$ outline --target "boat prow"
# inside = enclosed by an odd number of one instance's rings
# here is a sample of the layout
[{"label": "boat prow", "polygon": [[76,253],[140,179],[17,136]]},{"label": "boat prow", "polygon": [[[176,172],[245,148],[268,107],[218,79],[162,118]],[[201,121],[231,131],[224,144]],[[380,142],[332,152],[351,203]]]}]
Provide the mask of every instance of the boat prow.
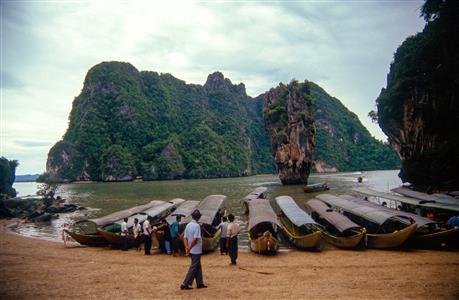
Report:
[{"label": "boat prow", "polygon": [[407,227],[400,230],[399,231],[395,231],[391,233],[381,234],[367,234],[367,246],[370,248],[376,248],[380,249],[395,248],[399,247],[415,232],[417,228],[417,224],[413,223]]}]

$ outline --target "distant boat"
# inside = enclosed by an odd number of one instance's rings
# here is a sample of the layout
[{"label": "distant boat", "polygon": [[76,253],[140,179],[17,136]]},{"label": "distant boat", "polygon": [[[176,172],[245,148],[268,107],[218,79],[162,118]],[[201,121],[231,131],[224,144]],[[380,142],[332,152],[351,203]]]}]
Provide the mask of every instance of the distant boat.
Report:
[{"label": "distant boat", "polygon": [[409,212],[399,211],[383,206],[381,206],[373,202],[363,200],[350,195],[341,195],[338,197],[366,205],[371,206],[391,212],[396,211],[398,215],[414,220],[418,227],[408,241],[411,246],[419,248],[437,248],[445,246],[452,246],[459,238],[459,228],[454,228],[450,229],[444,228],[440,222],[434,221]]},{"label": "distant boat", "polygon": [[414,232],[417,228],[415,221],[399,214],[395,211],[391,212],[381,208],[354,202],[328,194],[321,194],[316,197],[335,208],[339,209],[346,216],[354,222],[366,228],[367,246],[371,248],[393,248],[400,247]]},{"label": "distant boat", "polygon": [[[127,216],[128,220],[128,226],[129,234],[127,235],[128,243],[128,247],[132,247],[135,243],[135,238],[132,229],[134,224],[134,220],[136,217],[141,225],[150,215],[156,223],[157,222],[164,218],[172,212],[177,206],[185,201],[185,200],[178,198],[167,201],[143,211]],[[97,232],[106,239],[107,242],[111,245],[118,247],[122,246],[123,242],[121,235],[121,225],[125,217],[123,217],[97,229]]]},{"label": "distant boat", "polygon": [[252,192],[244,198],[244,204],[249,217],[249,223],[248,227],[249,231],[249,238],[250,248],[253,252],[260,253],[272,254],[276,253],[279,247],[279,242],[278,231],[282,226],[276,214],[267,199],[259,198],[263,196],[263,193]]},{"label": "distant boat", "polygon": [[113,213],[103,217],[92,219],[87,219],[78,221],[72,224],[71,230],[65,230],[73,239],[82,245],[93,246],[99,247],[108,245],[107,240],[97,232],[97,229],[104,226],[124,218],[146,210],[158,205],[159,205],[165,202],[158,200],[154,200],[146,204],[137,206]]},{"label": "distant boat", "polygon": [[289,196],[278,196],[275,200],[280,212],[280,219],[282,222],[285,235],[291,243],[300,249],[305,250],[307,249],[318,250],[320,246],[321,236],[320,226],[317,222],[313,220],[311,216],[298,206],[294,199]]},{"label": "distant boat", "polygon": [[319,182],[321,183],[311,184],[307,185],[303,187],[305,193],[311,193],[316,192],[329,190],[328,184],[325,182]]},{"label": "distant boat", "polygon": [[312,199],[306,202],[306,206],[311,210],[312,217],[322,226],[322,237],[329,243],[337,247],[344,248],[355,248],[361,244],[365,237],[366,231],[363,227],[353,222],[345,216],[335,211],[322,201],[317,199]]}]

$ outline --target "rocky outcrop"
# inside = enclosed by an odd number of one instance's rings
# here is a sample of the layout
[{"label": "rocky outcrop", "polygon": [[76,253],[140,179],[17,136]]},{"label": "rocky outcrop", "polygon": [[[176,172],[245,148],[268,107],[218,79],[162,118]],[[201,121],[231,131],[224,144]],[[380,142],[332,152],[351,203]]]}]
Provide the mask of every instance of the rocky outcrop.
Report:
[{"label": "rocky outcrop", "polygon": [[428,0],[422,10],[424,14],[427,24],[422,32],[405,40],[397,50],[387,78],[387,87],[382,90],[377,100],[379,125],[389,138],[390,143],[400,156],[402,160],[402,167],[399,175],[403,182],[410,182],[419,190],[459,190],[459,141],[457,131],[459,123],[459,6],[456,1],[433,2]]},{"label": "rocky outcrop", "polygon": [[280,84],[277,88],[271,89],[265,96],[264,101],[264,112],[265,126],[272,145],[272,152],[277,168],[280,179],[283,184],[306,184],[312,165],[312,160],[315,143],[315,129],[309,82],[299,83],[293,80],[289,85]]}]

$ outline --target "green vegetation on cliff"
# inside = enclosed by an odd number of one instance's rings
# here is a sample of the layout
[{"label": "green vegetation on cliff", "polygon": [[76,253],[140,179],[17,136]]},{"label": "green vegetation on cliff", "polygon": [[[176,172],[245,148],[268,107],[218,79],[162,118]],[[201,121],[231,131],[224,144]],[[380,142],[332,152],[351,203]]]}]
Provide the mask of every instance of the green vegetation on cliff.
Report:
[{"label": "green vegetation on cliff", "polygon": [[[271,154],[271,145],[266,134],[263,117],[263,95],[253,98],[246,95],[244,84],[234,85],[219,72],[209,75],[204,85],[187,84],[171,75],[147,71],[140,72],[129,63],[115,62],[104,62],[93,67],[87,74],[82,91],[74,100],[69,119],[69,126],[62,140],[49,150],[46,179],[51,180],[129,180],[141,175],[145,180],[184,178],[202,178],[236,176],[274,172],[274,166]],[[312,84],[313,104],[319,116],[338,130],[339,134],[330,136],[319,127],[316,157],[335,167],[340,171],[351,170],[397,168],[398,162],[385,145],[373,140],[355,117],[342,120],[343,116],[351,114],[337,100],[330,97],[320,88]],[[354,132],[358,132],[359,142],[354,141]]]},{"label": "green vegetation on cliff", "polygon": [[360,122],[357,116],[346,108],[339,100],[329,95],[319,86],[310,81],[310,86],[315,114],[316,124],[316,145],[315,149],[314,160],[324,162],[327,166],[336,168],[340,171],[344,171],[396,169],[399,167],[400,161],[396,153],[392,150],[390,146],[379,141],[372,137],[366,128]]},{"label": "green vegetation on cliff", "polygon": [[423,31],[406,39],[396,51],[387,78],[387,87],[383,88],[377,100],[377,111],[378,122],[383,131],[388,135],[390,142],[399,153],[403,160],[400,176],[404,182],[408,181],[422,188],[435,189],[459,189],[459,178],[456,173],[459,166],[459,140],[456,135],[459,123],[459,2],[454,0],[427,0],[422,8],[422,15],[427,22]]}]

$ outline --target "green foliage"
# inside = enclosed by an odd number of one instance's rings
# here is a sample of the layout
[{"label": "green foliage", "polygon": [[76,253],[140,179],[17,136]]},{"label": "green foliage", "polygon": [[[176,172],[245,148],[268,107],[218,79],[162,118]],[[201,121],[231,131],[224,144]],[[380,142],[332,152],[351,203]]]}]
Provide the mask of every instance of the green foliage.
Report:
[{"label": "green foliage", "polygon": [[316,137],[316,146],[314,156],[314,161],[325,161],[328,165],[336,167],[340,171],[374,170],[377,169],[397,169],[400,165],[400,161],[396,153],[388,145],[376,140],[360,122],[355,114],[350,111],[337,99],[330,96],[320,87],[314,83],[310,83],[311,93],[313,101],[313,106],[315,113],[317,134]]},{"label": "green foliage", "polygon": [[17,160],[11,160],[11,161],[4,157],[0,157],[0,196],[5,195],[11,197],[16,197],[16,190],[12,187],[15,180],[15,175],[16,169],[19,164]]},{"label": "green foliage", "polygon": [[132,177],[136,172],[133,159],[131,153],[120,145],[114,144],[106,149],[102,154],[100,159],[101,163],[101,177],[106,180],[110,177],[120,180],[126,177]]}]

